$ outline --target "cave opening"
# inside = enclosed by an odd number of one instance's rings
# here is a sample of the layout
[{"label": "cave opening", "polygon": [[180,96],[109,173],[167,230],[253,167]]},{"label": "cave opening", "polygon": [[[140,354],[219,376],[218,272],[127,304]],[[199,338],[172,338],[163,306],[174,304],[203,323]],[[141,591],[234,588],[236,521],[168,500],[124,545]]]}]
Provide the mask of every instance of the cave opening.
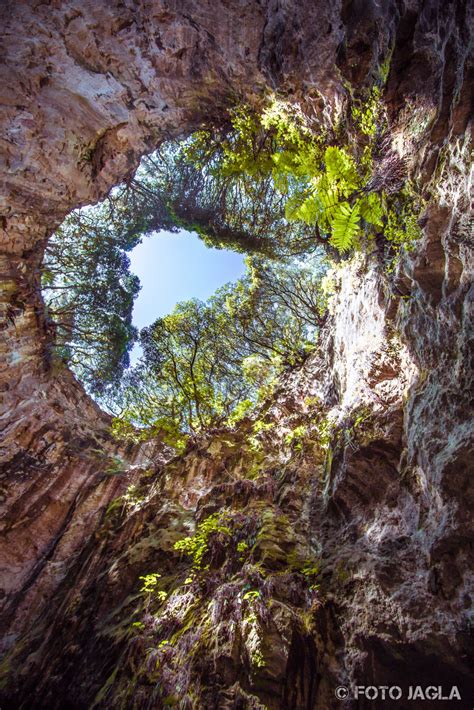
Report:
[{"label": "cave opening", "polygon": [[[208,126],[187,138],[163,143],[154,153],[147,155],[127,182],[114,188],[103,202],[73,211],[48,241],[42,269],[43,294],[51,337],[51,355],[54,367],[68,366],[102,407],[120,420],[119,431],[139,426],[156,435],[157,427],[177,435],[167,439],[181,446],[184,435],[226,422],[233,422],[265,399],[280,373],[301,364],[315,346],[325,309],[322,282],[329,263],[312,224],[292,223],[287,214],[282,189],[276,187],[268,166],[269,152],[277,147],[264,133],[268,164],[261,166],[254,146],[249,150],[249,129],[252,143],[262,142],[262,129],[243,127],[236,121],[231,131]],[[140,301],[140,277],[146,276],[150,284]],[[140,306],[138,317],[133,315],[135,302]]]},{"label": "cave opening", "polygon": [[[231,250],[220,250],[205,246],[196,233],[181,230],[175,233],[164,231],[157,232],[142,240],[129,254],[131,272],[139,277],[141,287],[134,302],[133,313],[133,323],[139,330],[151,324],[156,318],[164,316],[171,312],[177,303],[195,298],[206,301],[216,290],[227,283],[237,281],[245,272],[244,255]],[[136,343],[130,357],[132,363],[138,360],[141,350]]]},{"label": "cave opening", "polygon": [[[337,122],[331,127],[298,105],[274,96],[259,105],[233,104],[217,123],[206,123],[185,138],[165,141],[152,153],[145,156],[127,182],[113,189],[102,204],[73,211],[48,243],[43,270],[43,290],[52,338],[52,358],[57,367],[67,363],[94,397],[128,429],[137,425],[155,434],[158,428],[173,431],[181,445],[184,436],[216,426],[233,423],[265,400],[282,373],[300,366],[316,346],[318,331],[327,314],[327,297],[331,287],[324,273],[357,252],[377,254],[390,270],[402,249],[409,250],[419,235],[417,191],[405,180],[405,163],[390,145],[385,115],[379,105],[380,88],[376,84],[364,99],[354,103],[344,131]],[[154,312],[154,320],[139,331],[133,323],[133,304],[140,288],[139,278],[131,272],[129,254],[146,235],[166,231],[176,234],[181,229],[197,234],[204,246],[246,254],[246,271],[239,279],[217,289],[205,302],[194,297],[180,302],[167,315]]]}]

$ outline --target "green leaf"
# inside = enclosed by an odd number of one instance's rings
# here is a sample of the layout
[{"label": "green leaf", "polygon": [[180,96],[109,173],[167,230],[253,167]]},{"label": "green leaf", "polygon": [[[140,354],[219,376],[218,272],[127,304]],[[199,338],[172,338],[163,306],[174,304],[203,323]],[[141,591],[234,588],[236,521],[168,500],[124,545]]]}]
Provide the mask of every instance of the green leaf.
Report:
[{"label": "green leaf", "polygon": [[383,227],[383,222],[384,210],[381,199],[378,195],[371,193],[366,197],[362,198],[359,203],[360,205],[360,213],[362,218],[368,223],[379,227]]},{"label": "green leaf", "polygon": [[338,181],[342,190],[347,194],[358,187],[358,178],[357,173],[353,159],[345,150],[332,146],[326,149],[324,156],[327,174],[329,182]]},{"label": "green leaf", "polygon": [[349,250],[353,245],[359,230],[360,208],[358,202],[351,208],[348,202],[343,202],[338,205],[333,218],[331,226],[331,232],[330,243],[341,253]]},{"label": "green leaf", "polygon": [[302,204],[294,211],[293,215],[293,219],[299,219],[308,224],[315,224],[317,220],[319,212],[318,206],[315,197],[311,196],[304,200]]}]

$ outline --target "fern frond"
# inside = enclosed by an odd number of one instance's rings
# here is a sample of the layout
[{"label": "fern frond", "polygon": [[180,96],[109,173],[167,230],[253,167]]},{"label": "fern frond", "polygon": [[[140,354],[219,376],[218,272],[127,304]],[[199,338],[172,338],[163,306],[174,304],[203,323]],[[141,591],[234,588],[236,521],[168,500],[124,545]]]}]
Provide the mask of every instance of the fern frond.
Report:
[{"label": "fern frond", "polygon": [[310,196],[304,200],[304,201],[294,213],[294,219],[300,219],[304,222],[309,225],[316,223],[319,215],[318,202],[314,196]]},{"label": "fern frond", "polygon": [[301,206],[303,199],[301,195],[294,195],[286,201],[284,209],[285,211],[285,217],[289,222],[298,220],[298,211]]},{"label": "fern frond", "polygon": [[383,225],[384,208],[381,199],[377,194],[371,193],[360,200],[360,213],[362,218],[368,223],[381,228]]},{"label": "fern frond", "polygon": [[354,241],[359,231],[360,208],[358,202],[351,208],[348,202],[341,202],[338,206],[334,214],[331,225],[331,232],[330,243],[341,253],[349,250],[354,245]]},{"label": "fern frond", "polygon": [[341,195],[338,188],[337,182],[329,180],[328,175],[324,175],[318,179],[314,179],[311,181],[314,196],[318,205],[320,216],[319,218],[321,227],[325,229],[329,227],[335,212],[341,200]]},{"label": "fern frond", "polygon": [[359,181],[354,161],[352,157],[344,150],[334,146],[331,146],[326,149],[324,156],[327,176],[330,182],[338,181],[341,189],[345,194],[349,194],[353,190],[357,189]]}]

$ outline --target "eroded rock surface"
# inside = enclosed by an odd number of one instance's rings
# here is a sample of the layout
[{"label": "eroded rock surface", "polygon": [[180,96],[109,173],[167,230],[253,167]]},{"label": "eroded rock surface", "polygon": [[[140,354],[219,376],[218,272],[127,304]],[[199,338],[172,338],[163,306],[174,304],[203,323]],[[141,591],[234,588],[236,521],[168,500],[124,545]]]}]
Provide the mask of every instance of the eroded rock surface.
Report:
[{"label": "eroded rock surface", "polygon": [[[0,259],[2,331],[0,372],[2,445],[2,533],[3,707],[100,707],[306,708],[359,707],[334,697],[336,685],[458,685],[468,708],[468,617],[472,535],[472,485],[470,479],[472,388],[472,238],[469,227],[469,28],[473,25],[467,2],[264,2],[9,2],[2,4],[2,238]],[[388,279],[374,257],[341,270],[335,279],[336,293],[319,352],[283,382],[261,417],[263,430],[250,421],[194,442],[182,457],[168,461],[159,445],[141,450],[111,441],[108,421],[67,372],[56,372],[48,355],[49,335],[43,314],[38,272],[44,241],[70,208],[95,200],[132,172],[140,156],[167,136],[186,132],[217,112],[230,96],[247,97],[268,87],[286,91],[308,109],[334,116],[345,99],[348,81],[357,88],[369,84],[391,50],[387,93],[395,144],[407,159],[410,174],[423,181],[427,205],[423,240]],[[199,573],[172,546],[202,521],[227,508],[229,532],[213,532]],[[138,577],[158,572],[167,600],[146,599]]]}]

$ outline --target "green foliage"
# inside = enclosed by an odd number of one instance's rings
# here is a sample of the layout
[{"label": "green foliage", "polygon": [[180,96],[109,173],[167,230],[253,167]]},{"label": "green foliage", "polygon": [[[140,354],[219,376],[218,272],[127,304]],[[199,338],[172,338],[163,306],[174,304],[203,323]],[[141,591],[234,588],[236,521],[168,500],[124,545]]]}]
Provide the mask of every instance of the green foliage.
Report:
[{"label": "green foliage", "polygon": [[195,232],[210,246],[269,256],[285,256],[313,251],[316,246],[313,227],[309,229],[300,224],[288,225],[284,208],[285,201],[275,188],[272,176],[275,141],[271,130],[263,129],[257,114],[245,106],[230,112],[227,120],[220,125],[198,131],[183,142],[167,143],[151,156],[145,158],[133,184],[134,189],[142,189],[142,182],[146,181],[146,193],[150,202],[157,202],[172,215],[176,225]]},{"label": "green foliage", "polygon": [[129,363],[129,354],[138,333],[131,323],[133,302],[139,290],[139,281],[129,270],[129,260],[126,253],[139,242],[141,226],[123,215],[113,215],[107,202],[97,207],[74,211],[51,238],[46,249],[42,270],[43,295],[55,354],[68,364],[93,394],[103,394],[107,388],[118,383],[123,372]]},{"label": "green foliage", "polygon": [[319,563],[310,559],[306,561],[301,570],[302,574],[308,578],[312,578],[318,576],[320,572],[320,568]]},{"label": "green foliage", "polygon": [[[358,102],[352,106],[352,117],[354,121],[364,135],[374,138],[379,128],[380,115],[382,110],[381,93],[379,88],[376,86],[371,90],[367,99],[365,102]],[[382,73],[386,69],[382,64]]]},{"label": "green foliage", "polygon": [[317,426],[318,432],[318,440],[321,446],[326,450],[329,446],[332,438],[334,427],[333,423],[326,419],[323,419],[318,422]]},{"label": "green foliage", "polygon": [[203,558],[208,550],[208,543],[210,535],[219,534],[231,537],[231,529],[225,524],[226,520],[226,515],[221,513],[216,513],[209,516],[197,526],[195,534],[178,541],[174,545],[174,549],[192,558],[193,567],[195,571],[199,571],[202,567]]},{"label": "green foliage", "polygon": [[334,211],[332,219],[331,232],[331,236],[330,241],[337,250],[342,253],[351,249],[355,244],[356,238],[359,232],[360,210],[360,205],[356,203],[352,208],[347,202],[340,202]]},{"label": "green foliage", "polygon": [[141,432],[134,427],[132,423],[127,419],[119,417],[114,417],[111,426],[111,433],[115,440],[124,442],[139,443],[142,439]]},{"label": "green foliage", "polygon": [[260,650],[257,649],[252,653],[251,658],[252,665],[257,668],[260,668],[265,667],[266,663],[264,659],[263,655]]},{"label": "green foliage", "polygon": [[273,429],[275,425],[274,422],[265,422],[261,420],[256,420],[253,425],[253,432],[256,434],[263,431],[268,431]]},{"label": "green foliage", "polygon": [[136,429],[136,424],[148,428],[150,433],[179,450],[185,445],[185,434],[227,422],[232,425],[270,394],[279,373],[302,363],[314,347],[321,316],[321,299],[319,285],[325,265],[318,254],[305,259],[270,262],[260,257],[249,257],[247,274],[235,284],[224,286],[206,303],[194,300],[178,304],[172,313],[141,332],[140,340],[144,353],[142,361],[125,375],[120,393],[115,395],[121,407],[120,417],[112,424],[117,436],[122,432],[133,440],[139,440],[147,434]]},{"label": "green foliage", "polygon": [[[141,414],[146,409],[140,407],[135,403],[130,403],[128,407],[123,411],[120,416],[113,417],[111,427],[111,434],[117,441],[124,442],[138,443],[152,439],[161,441],[167,446],[173,449],[178,453],[184,451],[188,439],[187,435],[181,431],[177,422],[170,418],[161,417],[150,419],[142,417]],[[134,423],[138,421],[148,425],[141,428],[137,428]],[[138,402],[138,392],[132,391],[136,397]]]},{"label": "green foliage", "polygon": [[244,399],[236,404],[231,415],[228,418],[227,422],[230,426],[234,426],[245,418],[254,409],[255,403],[250,399]]},{"label": "green foliage", "polygon": [[132,513],[140,509],[146,499],[146,495],[143,489],[134,484],[130,484],[122,495],[112,500],[108,506],[104,517],[108,520],[112,518],[119,519],[125,513]]},{"label": "green foliage", "polygon": [[237,552],[241,555],[239,559],[242,561],[245,559],[245,555],[250,547],[246,541],[240,541],[237,545]]},{"label": "green foliage", "polygon": [[312,558],[307,560],[306,560],[301,570],[302,575],[303,574],[307,581],[308,586],[311,591],[316,591],[319,589],[319,585],[318,581],[320,574],[320,564],[318,560]]},{"label": "green foliage", "polygon": [[139,579],[143,581],[140,591],[143,594],[151,601],[151,598],[156,599],[161,603],[165,601],[168,595],[165,591],[158,589],[159,581],[162,576],[158,573],[151,573],[151,574],[140,576]]},{"label": "green foliage", "polygon": [[353,429],[357,429],[370,415],[370,410],[367,406],[362,406],[355,414],[353,425],[352,424]]},{"label": "green foliage", "polygon": [[161,574],[157,573],[152,573],[138,578],[143,581],[143,583],[140,592],[147,593],[151,593],[155,592],[160,578],[161,578]]},{"label": "green foliage", "polygon": [[[345,131],[341,125],[332,131],[310,128],[305,115],[291,104],[275,99],[260,112],[245,106],[230,112],[228,125],[220,132],[202,131],[190,138],[185,150],[173,153],[175,176],[184,170],[189,180],[190,163],[206,172],[200,190],[192,189],[193,201],[188,213],[208,214],[212,203],[220,223],[201,220],[199,230],[204,239],[218,245],[231,244],[236,248],[276,255],[309,251],[318,243],[325,243],[341,253],[361,247],[362,242],[384,232],[392,209],[403,167],[386,140],[387,126],[380,87],[374,86],[363,101],[355,98],[352,102],[350,128]],[[396,250],[407,241],[388,237]],[[196,195],[207,194],[205,211]],[[405,217],[397,213],[397,228],[402,229]],[[259,205],[259,215],[253,208],[256,199]],[[272,236],[271,244],[265,240],[265,234]]]},{"label": "green foliage", "polygon": [[298,451],[302,450],[303,444],[304,439],[307,433],[307,425],[298,425],[285,436],[285,444],[294,447]]},{"label": "green foliage", "polygon": [[386,239],[394,245],[403,245],[409,250],[414,249],[414,241],[420,237],[420,228],[415,214],[405,207],[401,207],[401,214],[397,214],[394,208],[388,212],[385,233]]},{"label": "green foliage", "polygon": [[251,590],[246,592],[243,596],[243,601],[252,601],[260,598],[261,596],[260,592],[257,590]]},{"label": "green foliage", "polygon": [[259,610],[262,610],[263,605],[261,592],[257,590],[249,590],[243,594],[242,600],[244,611],[243,619],[246,638],[246,645],[251,665],[256,669],[263,668],[266,664],[263,654],[263,648],[260,624],[259,621]]}]

